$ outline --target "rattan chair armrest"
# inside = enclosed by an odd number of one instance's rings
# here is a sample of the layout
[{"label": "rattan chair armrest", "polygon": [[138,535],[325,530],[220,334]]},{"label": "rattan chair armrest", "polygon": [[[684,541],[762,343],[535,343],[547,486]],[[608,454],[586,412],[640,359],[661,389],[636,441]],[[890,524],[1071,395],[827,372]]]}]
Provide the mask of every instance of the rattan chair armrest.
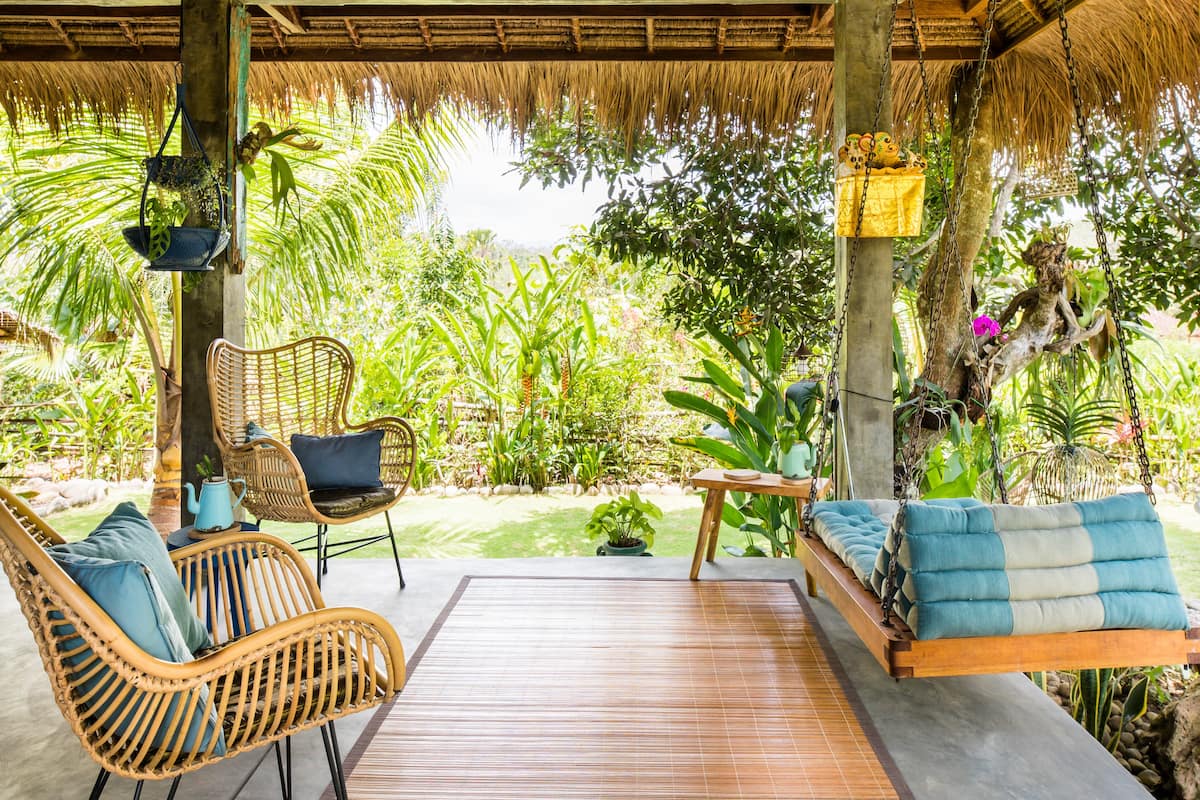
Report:
[{"label": "rattan chair armrest", "polygon": [[309,496],[309,489],[300,463],[286,444],[270,437],[263,437],[243,444],[222,448],[221,456],[227,476],[246,480],[247,488],[244,506],[258,518],[289,522],[309,522],[319,518]]},{"label": "rattan chair armrest", "polygon": [[[313,573],[306,560],[290,543],[266,533],[246,531],[215,536],[171,552],[171,557],[190,597],[196,598],[197,614],[209,620],[210,632],[218,642],[215,621],[225,620],[225,631],[241,631],[266,625],[326,606]],[[255,589],[253,593],[243,591],[243,583]],[[224,566],[220,569],[211,569],[214,564]]]},{"label": "rattan chair armrest", "polygon": [[390,416],[378,418],[357,424],[346,424],[347,431],[363,431],[382,430],[384,434],[381,453],[380,476],[382,482],[395,490],[397,498],[402,496],[410,483],[416,460],[416,439],[414,431],[408,422],[398,417]]}]

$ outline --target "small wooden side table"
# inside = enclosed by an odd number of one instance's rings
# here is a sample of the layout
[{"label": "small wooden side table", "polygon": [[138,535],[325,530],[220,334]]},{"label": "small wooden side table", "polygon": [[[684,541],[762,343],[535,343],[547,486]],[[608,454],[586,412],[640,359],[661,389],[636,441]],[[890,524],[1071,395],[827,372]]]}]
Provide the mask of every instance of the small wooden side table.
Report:
[{"label": "small wooden side table", "polygon": [[[734,491],[796,498],[798,503],[806,501],[809,496],[813,479],[785,480],[778,474],[761,474],[756,478],[748,481],[734,480],[726,477],[724,469],[712,468],[703,470],[691,477],[692,487],[708,490],[701,518],[697,541],[689,577],[697,581],[703,558],[709,562],[714,562],[726,491]],[[832,482],[826,478],[819,481],[817,493],[818,500],[827,493]]]}]

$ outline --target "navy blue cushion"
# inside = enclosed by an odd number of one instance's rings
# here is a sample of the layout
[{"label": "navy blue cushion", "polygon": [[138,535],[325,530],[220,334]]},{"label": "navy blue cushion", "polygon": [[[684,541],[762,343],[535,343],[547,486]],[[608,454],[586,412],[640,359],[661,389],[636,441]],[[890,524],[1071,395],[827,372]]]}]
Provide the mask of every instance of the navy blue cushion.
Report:
[{"label": "navy blue cushion", "polygon": [[299,462],[310,490],[377,488],[383,485],[380,479],[380,466],[383,431],[368,431],[364,432],[321,437],[295,434],[291,437],[291,450]]},{"label": "navy blue cushion", "polygon": [[144,565],[153,574],[189,650],[194,653],[213,644],[206,628],[193,610],[160,534],[131,501],[118,505],[87,538],[81,541],[53,546],[48,549],[52,556],[68,553],[79,556],[118,561],[133,561]]},{"label": "navy blue cushion", "polygon": [[[138,561],[109,559],[80,555],[57,547],[49,550],[50,555],[64,570],[109,616],[138,647],[159,660],[180,663],[192,661],[193,657],[158,582],[151,570]],[[82,686],[83,693],[91,693],[96,705],[92,710],[97,716],[105,714],[116,697],[126,696],[112,690],[113,674],[108,667],[85,666],[93,653],[80,636],[65,640],[63,648],[74,653],[66,658],[69,664],[85,668],[88,675]],[[213,755],[223,755],[227,749],[216,709],[212,707],[207,715],[194,713],[181,743],[184,750],[206,750],[212,745]],[[107,729],[113,735],[123,735],[142,705],[154,700],[136,693],[120,701],[117,712],[108,717]],[[165,718],[172,718],[177,707],[205,709],[209,695],[208,686],[202,685],[197,689],[181,692],[170,700]],[[152,744],[157,747],[176,745],[177,738],[166,741],[168,732],[160,729],[152,732]],[[69,635],[76,631],[64,622],[59,634]],[[62,619],[56,611],[52,616]]]}]

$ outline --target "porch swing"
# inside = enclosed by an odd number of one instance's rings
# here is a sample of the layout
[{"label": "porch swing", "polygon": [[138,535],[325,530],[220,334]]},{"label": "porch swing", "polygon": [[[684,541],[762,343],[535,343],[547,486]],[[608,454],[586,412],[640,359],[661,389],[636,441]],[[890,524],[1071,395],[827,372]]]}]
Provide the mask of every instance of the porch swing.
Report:
[{"label": "porch swing", "polygon": [[[1055,0],[1075,113],[1089,202],[1106,280],[1144,493],[1036,507],[1010,506],[991,409],[982,409],[992,454],[993,478],[1000,503],[991,506],[975,500],[911,501],[920,481],[920,446],[910,441],[901,453],[902,492],[897,500],[806,501],[803,510],[805,533],[797,545],[812,595],[820,587],[881,666],[895,679],[1013,672],[1200,663],[1200,629],[1191,627],[1167,561],[1163,530],[1154,508],[1153,486],[1121,316],[1121,298],[1107,246],[1103,216],[1095,190],[1098,180],[1072,54],[1064,0]],[[823,468],[829,430],[837,424],[838,370],[871,170],[868,163],[853,240],[850,244],[842,305],[833,331],[826,407],[816,445],[817,471]],[[968,119],[967,151],[975,129],[998,0],[989,0]],[[945,204],[949,259],[957,262],[957,222],[962,194],[951,200],[944,164],[938,180]],[[919,25],[914,8],[913,21],[929,130],[935,129]],[[931,309],[930,337],[935,335],[946,288],[943,281]],[[926,418],[928,393],[919,394],[915,419]],[[878,130],[884,93],[882,82],[872,130]],[[889,39],[895,29],[898,0],[893,0]],[[891,72],[889,48],[883,79]],[[961,292],[969,291],[959,269]]]}]

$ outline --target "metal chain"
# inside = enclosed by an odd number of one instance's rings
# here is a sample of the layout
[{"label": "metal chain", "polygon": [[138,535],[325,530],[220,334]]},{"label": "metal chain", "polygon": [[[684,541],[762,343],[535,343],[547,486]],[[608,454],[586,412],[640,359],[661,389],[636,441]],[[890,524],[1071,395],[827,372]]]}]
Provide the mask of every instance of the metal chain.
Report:
[{"label": "metal chain", "polygon": [[1122,319],[1124,306],[1119,285],[1116,280],[1108,244],[1104,214],[1099,201],[1097,168],[1093,152],[1093,144],[1083,105],[1069,31],[1064,0],[1057,0],[1056,7],[1080,144],[1080,160],[1085,173],[1085,180],[1089,188],[1088,204],[1098,245],[1098,253],[1109,291],[1109,308],[1115,328],[1125,392],[1136,449],[1141,481],[1144,491],[1153,504],[1155,499],[1150,462],[1148,457],[1130,358],[1127,347],[1127,338]]},{"label": "metal chain", "polygon": [[[901,454],[902,488],[889,533],[894,544],[881,596],[882,624],[891,626],[891,614],[898,591],[898,561],[905,534],[907,506],[911,494],[915,492],[919,479],[917,436],[906,442]],[[990,55],[990,47],[998,0],[988,0],[986,19],[979,58],[976,63],[976,78],[968,112],[966,136],[962,160],[963,166],[969,162],[983,89],[984,78]],[[933,352],[937,343],[943,302],[945,298],[946,281],[938,284],[936,297],[930,309],[928,352]],[[946,221],[952,254],[956,261],[961,259],[957,246],[957,217],[961,210],[962,191],[953,193],[953,202],[948,204]],[[927,406],[928,392],[922,391],[919,395],[915,416],[918,426],[922,425]],[[926,82],[924,89],[927,113],[931,113],[931,105]],[[918,40],[917,50],[924,71],[922,48]],[[945,177],[943,168],[940,173],[944,181]],[[961,181],[963,176],[958,174],[957,179]],[[961,278],[961,263],[958,269]]]},{"label": "metal chain", "polygon": [[[808,497],[802,515],[806,535],[812,535],[813,508],[817,495],[817,485],[824,466],[829,429],[836,423],[836,413],[840,399],[836,395],[839,356],[843,343],[856,265],[860,250],[873,158],[868,158],[865,165],[862,188],[855,227],[848,257],[842,302],[831,337],[830,359],[825,378],[826,395],[814,456],[814,469]],[[870,134],[878,132],[885,99],[888,94],[892,60],[892,44],[895,31],[899,0],[891,0],[889,22],[884,55]]]},{"label": "metal chain", "polygon": [[[927,65],[923,45],[923,39],[915,0],[910,0],[916,50],[926,115],[927,130],[931,132],[937,129],[930,92]],[[995,423],[989,402],[983,405],[983,416],[991,450],[993,480],[1001,501],[1007,505],[1009,498]],[[961,267],[957,228],[957,214],[947,217],[949,256],[951,263],[960,262],[956,272],[964,302],[969,303],[969,288],[966,284]],[[937,176],[944,207],[949,211],[951,204],[951,194],[945,165],[939,157]],[[981,363],[981,354],[977,337],[972,330],[968,336],[975,364]],[[976,86],[981,98],[975,99],[976,107],[981,100],[982,81]]]}]

